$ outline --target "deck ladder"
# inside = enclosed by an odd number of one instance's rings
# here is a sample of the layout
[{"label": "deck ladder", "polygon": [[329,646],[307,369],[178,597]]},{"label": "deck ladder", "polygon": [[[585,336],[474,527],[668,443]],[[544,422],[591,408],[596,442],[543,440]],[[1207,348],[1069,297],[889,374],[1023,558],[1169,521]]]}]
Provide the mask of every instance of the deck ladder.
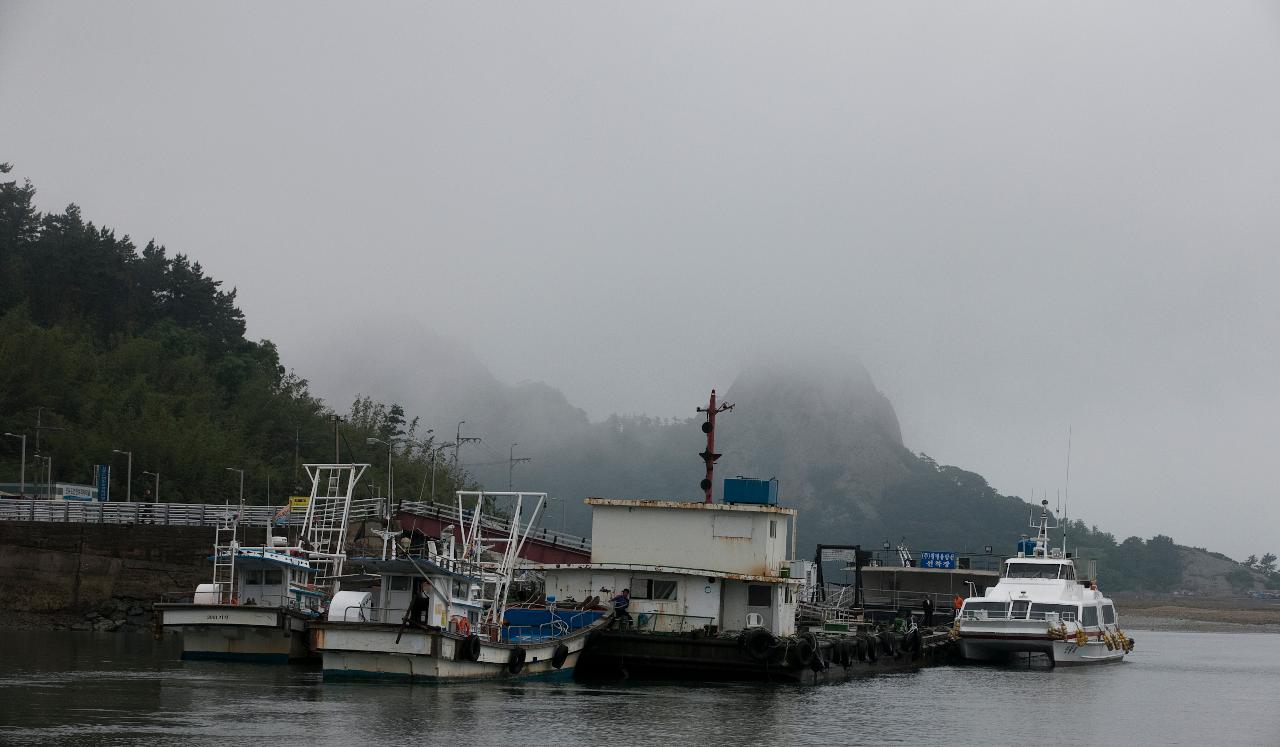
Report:
[{"label": "deck ladder", "polygon": [[[367,464],[313,464],[305,466],[312,482],[310,499],[300,535],[301,548],[309,554],[312,568],[316,569],[315,584],[330,593],[338,590],[337,578],[342,572],[347,534],[352,499],[360,477],[367,468]],[[321,486],[322,479],[327,486],[322,495]]]}]

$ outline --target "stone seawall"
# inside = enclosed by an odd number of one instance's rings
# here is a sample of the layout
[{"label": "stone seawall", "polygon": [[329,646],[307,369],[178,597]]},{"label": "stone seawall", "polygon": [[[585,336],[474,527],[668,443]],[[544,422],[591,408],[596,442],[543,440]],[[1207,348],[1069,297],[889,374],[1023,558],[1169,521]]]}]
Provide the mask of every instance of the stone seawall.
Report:
[{"label": "stone seawall", "polygon": [[116,598],[151,602],[170,592],[191,593],[197,584],[208,581],[213,571],[209,559],[215,534],[211,527],[199,527],[123,524],[95,524],[0,521],[0,598],[6,611],[39,613],[68,612],[81,613],[98,608]]}]

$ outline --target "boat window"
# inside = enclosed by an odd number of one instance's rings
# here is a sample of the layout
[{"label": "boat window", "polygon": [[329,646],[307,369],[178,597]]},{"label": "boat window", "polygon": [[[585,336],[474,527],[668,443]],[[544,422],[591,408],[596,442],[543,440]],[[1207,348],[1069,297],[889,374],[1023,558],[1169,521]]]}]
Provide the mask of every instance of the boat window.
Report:
[{"label": "boat window", "polygon": [[1073,564],[1064,564],[1061,578],[1069,580],[1075,580],[1076,578]]},{"label": "boat window", "polygon": [[1007,608],[1007,604],[1003,602],[975,601],[970,600],[964,603],[963,610],[965,612],[981,611],[990,613],[994,612],[999,613],[1003,616]]},{"label": "boat window", "polygon": [[672,580],[642,579],[633,579],[630,596],[634,599],[676,600],[676,582]]},{"label": "boat window", "polygon": [[390,591],[408,591],[410,588],[410,578],[407,576],[390,576],[388,580],[388,586]]},{"label": "boat window", "polygon": [[1062,564],[1041,564],[1012,562],[1007,564],[1005,578],[1035,579],[1058,579]]},{"label": "boat window", "polygon": [[266,570],[264,573],[264,579],[263,583],[266,585],[281,585],[283,576],[281,570]]},{"label": "boat window", "polygon": [[1026,618],[1029,606],[1029,601],[1023,600],[1017,600],[1012,602],[1012,608],[1010,616],[1013,619],[1024,619]]},{"label": "boat window", "polygon": [[1113,605],[1103,605],[1103,619],[1106,624],[1110,625],[1114,625],[1116,621],[1116,614]]},{"label": "boat window", "polygon": [[468,595],[468,584],[464,581],[454,580],[452,583],[452,596],[456,599],[466,599]]},{"label": "boat window", "polygon": [[262,571],[258,570],[251,570],[245,572],[245,579],[244,583],[247,585],[262,585]]},{"label": "boat window", "polygon": [[1094,627],[1098,626],[1098,611],[1096,606],[1086,606],[1082,608],[1082,614],[1081,621],[1084,626],[1089,627]]},{"label": "boat window", "polygon": [[1042,603],[1032,603],[1029,617],[1033,620],[1044,620],[1051,614],[1056,614],[1060,620],[1069,621],[1076,619],[1077,609],[1075,605],[1052,604]]},{"label": "boat window", "polygon": [[747,605],[750,607],[771,607],[771,588],[766,585],[748,585],[748,600]]},{"label": "boat window", "polygon": [[769,538],[776,538],[776,520],[771,519],[769,522]]}]

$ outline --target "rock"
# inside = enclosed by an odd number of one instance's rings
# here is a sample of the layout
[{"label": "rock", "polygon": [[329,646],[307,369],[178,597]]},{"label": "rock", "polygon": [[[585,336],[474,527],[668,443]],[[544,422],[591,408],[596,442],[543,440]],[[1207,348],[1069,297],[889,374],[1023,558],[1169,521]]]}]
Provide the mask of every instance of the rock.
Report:
[{"label": "rock", "polygon": [[74,631],[88,631],[93,629],[92,625],[86,622],[77,622],[72,625],[70,629]]},{"label": "rock", "polygon": [[125,619],[127,614],[124,608],[119,608],[109,617],[113,620],[117,621],[121,621]]},{"label": "rock", "polygon": [[129,617],[134,617],[141,616],[146,614],[146,610],[142,607],[137,605],[134,605],[128,609],[127,613]]},{"label": "rock", "polygon": [[90,611],[83,616],[83,619],[91,622],[101,617],[99,613],[95,611]]},{"label": "rock", "polygon": [[116,599],[107,599],[98,607],[98,612],[101,616],[106,617],[111,616],[116,611],[119,605]]}]

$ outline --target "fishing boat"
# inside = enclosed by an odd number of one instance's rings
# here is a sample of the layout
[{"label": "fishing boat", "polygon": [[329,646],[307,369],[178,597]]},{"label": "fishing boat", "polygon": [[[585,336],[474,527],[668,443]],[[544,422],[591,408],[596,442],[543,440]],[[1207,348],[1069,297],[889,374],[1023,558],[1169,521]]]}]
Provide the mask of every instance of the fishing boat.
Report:
[{"label": "fishing boat", "polygon": [[162,629],[182,634],[182,658],[232,660],[280,663],[315,658],[308,645],[307,624],[320,619],[332,595],[338,590],[343,568],[351,501],[358,481],[368,464],[310,464],[305,466],[311,481],[311,490],[296,544],[285,537],[268,534],[264,546],[244,546],[243,506],[228,509],[225,517],[215,530],[212,582],[198,585],[190,602],[155,604]]},{"label": "fishing boat", "polygon": [[[349,567],[376,578],[375,590],[347,590],[336,593],[324,620],[311,625],[312,645],[322,656],[325,679],[381,679],[439,683],[464,680],[571,677],[589,636],[611,620],[610,611],[590,604],[570,610],[543,602],[517,605],[511,595],[522,568],[518,565],[521,551],[547,502],[545,493],[461,491],[457,494],[459,526],[446,526],[440,540],[386,544],[379,558],[353,558]],[[502,534],[486,536],[486,530],[499,525],[485,519],[485,509],[499,505],[511,512]],[[500,560],[485,561],[486,553],[498,553]]]},{"label": "fishing boat", "polygon": [[1078,576],[1073,557],[1063,548],[1050,547],[1049,530],[1057,527],[1048,509],[1048,501],[1042,501],[1039,521],[1032,515],[1031,526],[1037,528],[1036,537],[1019,541],[1017,556],[1005,559],[1000,580],[982,595],[966,599],[954,626],[963,659],[980,662],[1016,662],[1037,656],[1046,657],[1050,666],[1080,665],[1119,662],[1134,649],[1134,641],[1119,628],[1114,602],[1099,591],[1095,579]]}]

